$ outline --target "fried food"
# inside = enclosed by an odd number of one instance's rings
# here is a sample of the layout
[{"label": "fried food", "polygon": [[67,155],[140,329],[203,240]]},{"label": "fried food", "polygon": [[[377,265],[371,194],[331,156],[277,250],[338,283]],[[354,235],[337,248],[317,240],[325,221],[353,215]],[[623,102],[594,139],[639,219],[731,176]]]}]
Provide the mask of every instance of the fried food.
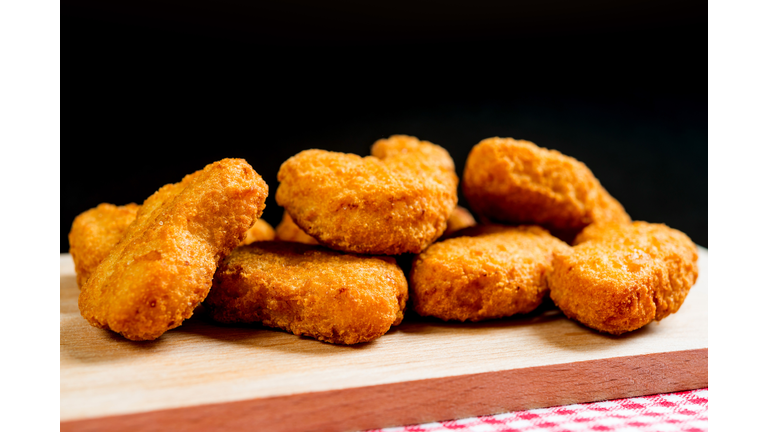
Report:
[{"label": "fried food", "polygon": [[546,275],[552,270],[553,255],[557,251],[568,249],[568,245],[552,236],[545,230],[537,226],[517,227],[491,226],[479,226],[471,228],[478,234],[472,237],[458,237],[433,244],[415,259],[410,275],[413,307],[421,316],[433,316],[444,320],[477,321],[510,316],[514,314],[530,312],[540,305],[548,290]]},{"label": "fried food", "polygon": [[543,226],[559,237],[569,241],[581,230],[592,223],[601,222],[630,223],[630,218],[619,202],[609,195],[592,173],[584,164],[555,150],[547,150],[527,141],[496,137],[483,140],[471,150],[466,163],[463,178],[463,191],[473,211],[483,219],[510,224],[535,224]]},{"label": "fried food", "polygon": [[[308,244],[319,244],[316,240],[308,235],[295,224],[288,213],[284,211],[282,220],[276,229],[276,238],[283,241],[290,241]],[[450,215],[447,223],[447,227],[440,239],[444,239],[455,232],[468,227],[476,225],[476,221],[469,211],[458,205]]]},{"label": "fried food", "polygon": [[70,247],[69,252],[72,256],[75,267],[77,283],[79,287],[83,286],[99,263],[108,255],[110,250],[117,244],[127,228],[135,219],[140,206],[134,203],[123,206],[116,206],[112,204],[103,203],[80,214],[74,219],[71,230],[68,236]]},{"label": "fried food", "polygon": [[240,245],[247,245],[259,241],[267,241],[274,240],[275,236],[275,231],[270,224],[262,219],[256,219],[252,227],[246,232],[246,236]]},{"label": "fried food", "polygon": [[360,253],[395,255],[407,252],[419,253],[438,238],[446,229],[448,218],[456,206],[458,181],[451,156],[441,147],[409,136],[395,135],[387,139],[378,140],[372,147],[372,157],[316,150],[303,151],[284,162],[278,174],[279,186],[276,193],[277,203],[285,208],[293,220],[302,230],[322,244],[337,250]]},{"label": "fried food", "polygon": [[265,325],[284,329],[297,335],[306,335],[322,341],[339,344],[354,344],[374,340],[402,321],[408,293],[406,277],[391,257],[372,257],[340,253],[318,246],[279,241],[275,242],[261,242],[238,248],[224,261],[214,277],[214,283],[205,305],[214,320],[225,323],[246,323],[261,322]]},{"label": "fried food", "polygon": [[[103,203],[98,206],[80,214],[74,220],[69,236],[70,250],[75,266],[78,287],[82,286],[96,267],[108,255],[110,250],[118,243],[125,231],[136,218],[137,213],[141,206],[131,203],[124,206],[117,206],[107,203]],[[257,219],[252,227],[247,232],[242,245],[246,245],[256,241],[274,240],[276,231],[263,219]]]},{"label": "fried food", "polygon": [[449,216],[447,227],[440,239],[444,239],[450,236],[457,231],[470,227],[475,226],[477,223],[473,216],[465,207],[457,206]]},{"label": "fried food", "polygon": [[277,240],[295,242],[313,245],[318,243],[315,239],[308,235],[294,223],[288,212],[284,211],[282,219],[276,230],[276,236]]},{"label": "fried food", "polygon": [[557,306],[569,317],[597,330],[613,334],[619,334],[638,329],[654,320],[660,320],[678,310],[698,277],[698,255],[696,246],[686,235],[665,225],[635,222],[631,224],[612,223],[588,226],[576,239],[576,246],[569,250],[561,250],[555,254],[554,269],[549,278],[551,297]]},{"label": "fried food", "polygon": [[202,170],[187,176],[179,183],[164,186],[144,202],[137,214],[136,220],[130,225],[121,239],[94,271],[82,288],[79,299],[80,314],[93,326],[115,331],[132,340],[153,340],[191,316],[194,309],[208,294],[214,273],[221,260],[244,239],[246,232],[263,211],[267,194],[267,186],[258,174],[243,159],[225,159],[207,166]]}]

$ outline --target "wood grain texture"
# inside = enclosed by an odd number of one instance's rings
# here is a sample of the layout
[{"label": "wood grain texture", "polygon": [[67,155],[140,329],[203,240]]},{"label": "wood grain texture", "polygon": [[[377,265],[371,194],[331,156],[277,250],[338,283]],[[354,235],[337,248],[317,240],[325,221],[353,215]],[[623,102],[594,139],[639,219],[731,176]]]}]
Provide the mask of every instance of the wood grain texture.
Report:
[{"label": "wood grain texture", "polygon": [[630,334],[615,336],[598,334],[564,317],[558,310],[545,308],[522,317],[475,324],[453,324],[424,319],[408,320],[374,342],[352,347],[330,345],[257,326],[223,327],[209,322],[199,314],[154,342],[132,342],[110,332],[90,327],[77,311],[77,287],[69,255],[61,255],[61,430],[72,430],[351,430],[402,425],[541,407],[708,387],[707,358],[707,250],[700,249],[700,278],[678,313]]}]

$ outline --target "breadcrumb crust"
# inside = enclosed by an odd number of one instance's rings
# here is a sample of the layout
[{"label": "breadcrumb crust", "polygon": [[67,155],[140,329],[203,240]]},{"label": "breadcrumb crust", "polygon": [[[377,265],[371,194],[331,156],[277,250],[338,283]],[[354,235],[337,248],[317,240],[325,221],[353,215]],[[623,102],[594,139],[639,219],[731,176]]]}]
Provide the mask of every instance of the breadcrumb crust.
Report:
[{"label": "breadcrumb crust", "polygon": [[456,206],[458,178],[450,155],[441,147],[409,136],[395,135],[387,139],[378,140],[372,147],[372,156],[366,157],[313,149],[300,152],[283,163],[278,174],[279,186],[276,193],[277,204],[285,208],[297,226],[320,243],[333,249],[356,253],[390,255],[420,252],[439,237],[446,229],[448,218]]},{"label": "breadcrumb crust", "polygon": [[386,333],[392,326],[401,323],[408,295],[408,285],[404,274],[391,257],[371,257],[337,252],[318,246],[276,241],[272,242],[260,242],[236,249],[222,264],[216,273],[213,286],[205,304],[212,318],[223,323],[245,323],[260,322],[268,326],[281,328],[297,335],[304,335],[335,344],[353,344],[371,341]]},{"label": "breadcrumb crust", "polygon": [[111,249],[119,242],[126,230],[135,219],[140,206],[134,203],[121,206],[117,206],[107,203],[103,203],[82,213],[75,218],[68,236],[70,247],[69,251],[74,262],[76,274],[76,280],[79,287],[83,286],[97,266],[107,257]]},{"label": "breadcrumb crust", "polygon": [[537,226],[517,227],[489,226],[478,226],[473,228],[475,236],[462,236],[433,244],[415,259],[410,275],[413,306],[417,313],[424,316],[433,316],[444,320],[475,321],[504,317],[532,311],[540,305],[548,290],[546,276],[552,269],[553,253],[569,246],[552,236],[545,230]]},{"label": "breadcrumb crust", "polygon": [[575,247],[555,253],[554,269],[549,278],[551,297],[557,306],[569,317],[597,330],[613,334],[620,334],[640,328],[654,320],[661,320],[679,309],[698,276],[698,253],[695,245],[685,234],[661,224],[652,224],[645,222],[635,222],[629,225],[613,223],[589,226],[577,238]]},{"label": "breadcrumb crust", "polygon": [[541,148],[527,141],[496,137],[483,140],[472,149],[467,159],[463,176],[463,191],[473,211],[486,220],[512,224],[534,224],[543,226],[559,237],[569,241],[586,226],[598,222],[614,222],[629,223],[630,219],[619,202],[609,195],[592,173],[584,164],[557,151]]},{"label": "breadcrumb crust", "polygon": [[282,219],[276,230],[276,237],[278,240],[302,243],[306,244],[315,245],[319,243],[316,240],[307,234],[299,227],[294,223],[288,212],[284,211]]},{"label": "breadcrumb crust", "polygon": [[195,308],[208,295],[213,275],[220,261],[244,239],[245,233],[262,213],[267,193],[267,186],[258,174],[243,159],[225,159],[207,166],[202,170],[187,176],[179,183],[164,186],[144,202],[135,219],[119,242],[99,265],[82,288],[79,299],[80,313],[91,325],[115,331],[132,340],[154,340],[191,316]]}]

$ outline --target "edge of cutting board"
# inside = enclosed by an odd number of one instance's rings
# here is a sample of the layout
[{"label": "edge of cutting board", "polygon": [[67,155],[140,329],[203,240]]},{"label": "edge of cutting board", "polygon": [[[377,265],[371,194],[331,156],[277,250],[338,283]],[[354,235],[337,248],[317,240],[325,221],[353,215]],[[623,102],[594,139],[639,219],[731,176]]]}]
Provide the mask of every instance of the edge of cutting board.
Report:
[{"label": "edge of cutting board", "polygon": [[708,348],[594,360],[405,382],[195,406],[124,415],[60,422],[61,431],[166,431],[171,430],[189,432],[220,430],[231,432],[260,430],[281,431],[348,431],[416,424],[529,409],[672,392],[708,387]]}]

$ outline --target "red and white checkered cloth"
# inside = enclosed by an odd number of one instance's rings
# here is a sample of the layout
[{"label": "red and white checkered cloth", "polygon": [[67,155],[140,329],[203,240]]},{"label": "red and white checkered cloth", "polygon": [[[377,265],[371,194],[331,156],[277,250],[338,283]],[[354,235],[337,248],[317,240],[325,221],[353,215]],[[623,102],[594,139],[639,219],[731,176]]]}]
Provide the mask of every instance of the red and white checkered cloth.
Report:
[{"label": "red and white checkered cloth", "polygon": [[622,432],[664,432],[668,431],[701,432],[708,430],[708,389],[698,390],[584,404],[579,404],[514,412],[490,416],[476,417],[457,420],[375,430],[379,432],[554,432],[579,431]]}]

